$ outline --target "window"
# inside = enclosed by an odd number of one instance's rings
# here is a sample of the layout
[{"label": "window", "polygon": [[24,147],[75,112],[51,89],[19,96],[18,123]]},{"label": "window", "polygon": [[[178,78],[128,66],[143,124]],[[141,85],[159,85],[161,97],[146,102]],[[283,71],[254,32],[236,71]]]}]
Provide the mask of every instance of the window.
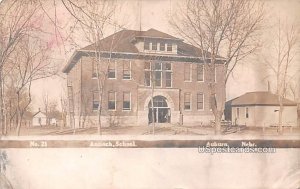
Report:
[{"label": "window", "polygon": [[166,63],[164,64],[165,78],[165,83],[166,87],[172,87],[172,67],[171,63]]},{"label": "window", "polygon": [[189,93],[185,93],[184,96],[184,110],[191,110],[191,94]]},{"label": "window", "polygon": [[172,68],[171,63],[165,63],[165,70],[172,70]]},{"label": "window", "polygon": [[156,62],[155,65],[154,70],[162,70],[162,63]]},{"label": "window", "polygon": [[172,72],[166,72],[166,87],[172,87]]},{"label": "window", "polygon": [[152,81],[154,84],[154,86],[158,87],[162,87],[163,82],[164,84],[164,86],[167,87],[172,87],[172,67],[171,63],[153,62],[152,64],[149,62],[145,62],[144,67],[144,80],[145,86],[149,86],[148,87],[152,85]]},{"label": "window", "polygon": [[131,108],[131,93],[129,92],[123,92],[123,110],[130,110]]},{"label": "window", "polygon": [[154,78],[154,80],[155,86],[160,87],[161,87],[162,77],[162,72],[160,71],[155,71]]},{"label": "window", "polygon": [[237,108],[236,111],[236,118],[239,118],[239,114],[240,114],[239,108]]},{"label": "window", "polygon": [[213,82],[216,82],[216,67],[214,67],[214,69],[212,73],[212,78]]},{"label": "window", "polygon": [[204,97],[203,93],[197,93],[197,109],[199,110],[203,110],[204,108]]},{"label": "window", "polygon": [[123,78],[124,80],[128,80],[131,79],[131,62],[129,61],[124,61],[123,64]]},{"label": "window", "polygon": [[150,70],[151,68],[151,63],[149,62],[145,62],[144,67],[145,70]]},{"label": "window", "polygon": [[116,92],[110,91],[108,94],[108,109],[111,110],[116,110]]},{"label": "window", "polygon": [[185,63],[184,66],[184,81],[191,81],[191,64],[187,63]]},{"label": "window", "polygon": [[152,72],[148,71],[145,71],[145,81],[144,79],[145,83],[145,86],[149,86],[147,87],[151,86],[151,77],[150,73]]},{"label": "window", "polygon": [[152,42],[152,50],[157,50],[157,43],[156,42]]},{"label": "window", "polygon": [[213,107],[213,101],[216,106],[217,101],[217,97],[215,93],[214,96],[209,96],[210,98],[209,97],[210,107],[210,111],[212,111]]},{"label": "window", "polygon": [[108,77],[110,79],[115,79],[116,77],[116,71],[115,66],[116,68],[116,63],[114,60],[113,62],[109,62]]},{"label": "window", "polygon": [[249,110],[247,106],[246,108],[246,116],[245,114],[246,118],[249,118]]},{"label": "window", "polygon": [[99,74],[99,70],[98,69],[100,68],[97,68],[97,61],[95,61],[94,57],[92,60],[92,78],[97,78],[97,69]]},{"label": "window", "polygon": [[151,86],[151,74],[150,76],[151,72],[151,62],[145,62],[144,65],[144,71],[145,69],[144,74],[145,78],[144,79],[145,86],[149,86],[147,87]]},{"label": "window", "polygon": [[197,81],[204,81],[204,68],[203,64],[197,64]]},{"label": "window", "polygon": [[[162,96],[155,96],[153,99],[153,107],[168,107],[168,105],[166,101],[166,98]],[[152,108],[152,101],[151,99],[148,105],[149,108]]]},{"label": "window", "polygon": [[161,42],[160,45],[160,51],[165,51],[165,43]]},{"label": "window", "polygon": [[98,110],[99,106],[99,95],[98,91],[93,91],[93,100],[92,109],[94,110]]},{"label": "window", "polygon": [[154,65],[154,82],[155,86],[160,87],[161,87],[162,83],[162,63],[158,62],[157,61]]},{"label": "window", "polygon": [[167,45],[167,50],[168,52],[172,52],[172,45],[173,44],[169,43]]},{"label": "window", "polygon": [[144,43],[144,50],[150,50],[150,42],[147,40],[145,40]]}]

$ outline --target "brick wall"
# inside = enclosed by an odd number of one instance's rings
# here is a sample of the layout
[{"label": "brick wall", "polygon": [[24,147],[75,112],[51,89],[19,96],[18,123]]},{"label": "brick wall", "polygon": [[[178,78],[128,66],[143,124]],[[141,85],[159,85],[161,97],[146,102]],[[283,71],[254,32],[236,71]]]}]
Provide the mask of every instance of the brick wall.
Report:
[{"label": "brick wall", "polygon": [[[120,117],[121,116],[138,116],[138,111],[148,111],[144,107],[149,103],[145,101],[151,96],[151,87],[144,87],[144,60],[128,60],[116,59],[116,79],[106,79],[103,96],[103,101],[102,105],[103,109],[103,115],[107,117],[116,116]],[[204,72],[204,81],[202,82],[197,81],[196,63],[192,63],[192,78],[191,82],[184,81],[184,62],[171,62],[173,74],[172,88],[161,88],[157,87],[155,90],[156,94],[166,95],[168,97],[174,112],[181,112],[184,118],[184,122],[188,123],[189,119],[194,124],[203,122],[208,122],[212,117],[212,112],[210,111],[208,81],[208,75]],[[83,56],[77,64],[73,68],[68,75],[68,79],[72,81],[74,91],[76,115],[78,116],[80,112],[79,111],[84,109],[87,115],[93,117],[97,116],[97,112],[92,110],[93,91],[97,90],[97,79],[93,78],[93,58],[89,57]],[[222,71],[223,65],[217,65],[216,72],[217,98],[220,93],[224,91],[224,87],[221,82],[224,75]],[[126,111],[122,110],[123,92],[126,91],[131,91],[131,111]],[[108,100],[108,91],[116,91],[116,111],[109,111],[107,102]],[[131,61],[131,80],[123,80],[123,61]],[[191,110],[184,110],[184,99],[183,101],[184,93],[191,93],[192,102]],[[197,93],[200,92],[204,94],[204,110],[197,110]],[[107,73],[108,63],[105,61],[101,63],[101,73]]]}]

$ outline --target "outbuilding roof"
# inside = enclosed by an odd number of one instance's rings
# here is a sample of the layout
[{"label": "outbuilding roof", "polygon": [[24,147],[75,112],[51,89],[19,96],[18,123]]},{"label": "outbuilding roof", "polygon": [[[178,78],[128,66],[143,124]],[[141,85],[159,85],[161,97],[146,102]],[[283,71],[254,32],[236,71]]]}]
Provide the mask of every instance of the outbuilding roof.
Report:
[{"label": "outbuilding roof", "polygon": [[[231,106],[238,106],[249,105],[247,106],[253,105],[272,106],[278,106],[279,104],[279,102],[278,95],[270,93],[271,92],[265,91],[260,91],[256,92],[249,92],[236,98],[232,100],[231,101]],[[297,103],[288,99],[284,98],[283,101],[283,105],[286,106],[296,106],[297,104]]]}]

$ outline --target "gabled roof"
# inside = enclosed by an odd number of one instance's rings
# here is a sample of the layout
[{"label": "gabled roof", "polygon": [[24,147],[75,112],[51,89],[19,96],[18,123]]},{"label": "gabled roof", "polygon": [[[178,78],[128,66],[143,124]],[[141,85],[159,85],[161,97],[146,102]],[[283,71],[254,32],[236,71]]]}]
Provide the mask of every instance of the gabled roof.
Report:
[{"label": "gabled roof", "polygon": [[31,117],[34,117],[38,114],[40,113],[45,115],[46,117],[46,113],[42,112],[40,110]]},{"label": "gabled roof", "polygon": [[[141,52],[137,49],[135,45],[135,41],[139,38],[149,38],[169,40],[176,41],[177,45],[177,54],[166,54],[168,56],[176,57],[176,56],[180,57],[189,58],[194,58],[198,59],[202,57],[202,54],[200,49],[192,45],[188,44],[184,42],[180,39],[160,31],[154,29],[150,29],[146,31],[126,30],[122,30],[111,35],[99,41],[98,44],[94,43],[76,51],[75,52],[66,66],[64,67],[63,72],[67,73],[72,67],[80,58],[82,55],[90,53],[94,53],[97,46],[102,52],[111,53],[126,53],[130,54],[141,55]],[[206,53],[207,57],[205,58],[210,58],[210,53]],[[159,56],[164,55],[164,54],[160,53]],[[219,55],[217,58],[222,59]]]},{"label": "gabled roof", "polygon": [[[273,106],[275,105],[275,106],[279,105],[278,95],[273,94],[267,91],[259,91],[257,92],[249,92],[236,98],[232,100],[231,101],[231,106],[252,105]],[[298,104],[295,102],[284,98],[283,101],[283,105],[286,106],[295,106]]]}]

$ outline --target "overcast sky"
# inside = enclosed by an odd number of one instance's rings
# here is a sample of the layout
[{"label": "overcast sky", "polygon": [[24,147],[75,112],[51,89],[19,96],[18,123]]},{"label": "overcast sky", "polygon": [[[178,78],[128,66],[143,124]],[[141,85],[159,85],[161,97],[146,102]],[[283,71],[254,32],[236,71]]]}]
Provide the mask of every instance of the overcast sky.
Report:
[{"label": "overcast sky", "polygon": [[[126,28],[139,30],[141,25],[142,30],[146,30],[153,28],[173,35],[177,35],[168,23],[169,17],[176,10],[179,0],[144,0],[140,1],[136,0],[127,0],[123,1],[119,0],[119,4],[121,5],[116,16],[118,19]],[[250,57],[244,60],[235,70],[227,86],[227,98],[228,100],[249,91],[267,90],[267,80],[273,82],[272,78],[265,79],[266,71],[260,67],[261,63],[256,57]],[[267,15],[266,23],[271,23],[280,15],[284,21],[296,21],[300,27],[300,0],[287,0],[283,1],[279,0],[266,0],[266,10]],[[33,86],[34,100],[33,110],[35,111],[40,107],[42,107],[42,97],[43,93],[48,92],[49,96],[58,100],[59,100],[65,84],[60,78],[50,78],[35,82]],[[65,52],[61,45],[55,52],[53,55],[55,61],[62,67],[68,60],[74,50],[67,49],[68,53]],[[68,14],[58,2],[57,6],[60,18],[59,21],[62,25],[68,21]],[[270,33],[274,33],[274,28],[267,28],[264,32],[263,39],[267,39]],[[294,71],[298,69],[299,74],[299,60],[294,64],[295,67]],[[52,11],[54,10],[52,5],[50,5],[47,10]],[[139,10],[139,6],[141,6],[141,20],[140,22]],[[88,44],[83,42],[80,44],[84,46]],[[105,34],[110,35],[112,31]],[[51,38],[49,35],[49,39],[51,42]]]}]

